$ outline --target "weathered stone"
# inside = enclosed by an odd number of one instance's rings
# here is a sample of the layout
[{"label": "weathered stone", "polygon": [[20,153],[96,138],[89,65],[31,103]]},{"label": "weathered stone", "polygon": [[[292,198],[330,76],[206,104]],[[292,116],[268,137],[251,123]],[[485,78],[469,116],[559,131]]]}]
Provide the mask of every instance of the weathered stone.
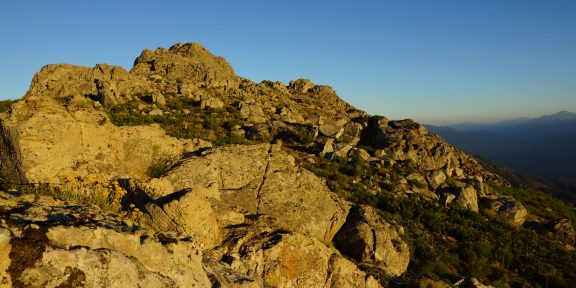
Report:
[{"label": "weathered stone", "polygon": [[426,180],[426,178],[422,175],[419,173],[415,172],[410,174],[406,177],[406,180],[410,183],[413,190],[420,190],[426,187],[427,187]]},{"label": "weathered stone", "polygon": [[345,129],[341,126],[336,124],[336,123],[331,122],[328,124],[323,124],[319,126],[319,132],[323,135],[327,137],[336,138],[340,137],[343,133]]},{"label": "weathered stone", "polygon": [[306,122],[303,116],[299,113],[291,109],[286,107],[282,107],[280,110],[279,114],[281,115],[281,120],[288,123],[304,123]]},{"label": "weathered stone", "polygon": [[111,287],[130,287],[134,286],[149,287],[210,287],[211,283],[202,266],[202,253],[197,244],[189,239],[177,237],[166,234],[151,234],[136,227],[129,227],[115,217],[92,206],[72,205],[43,196],[25,195],[18,197],[0,192],[0,199],[16,204],[8,206],[0,206],[0,275],[3,287],[59,287],[66,286]]},{"label": "weathered stone", "polygon": [[193,235],[201,243],[206,247],[212,247],[220,242],[220,233],[215,214],[205,196],[194,193],[194,191],[184,191],[174,193],[158,199],[153,203],[146,205],[146,213],[143,219],[143,223],[147,226],[159,232],[169,231],[178,232],[187,235]]},{"label": "weathered stone", "polygon": [[283,83],[279,81],[275,81],[264,80],[258,85],[263,85],[269,88],[282,92],[287,93],[288,91],[288,90],[287,86]]},{"label": "weathered stone", "polygon": [[365,149],[359,148],[357,148],[353,150],[356,154],[359,157],[364,161],[368,161],[371,157],[371,156]]},{"label": "weathered stone", "polygon": [[318,155],[321,157],[331,157],[333,152],[334,152],[334,147],[333,142],[334,144],[334,139],[330,138],[323,144],[321,144],[321,149]]},{"label": "weathered stone", "polygon": [[464,278],[455,283],[455,285],[456,287],[461,288],[493,288],[495,287],[491,286],[484,285],[481,283],[475,278]]},{"label": "weathered stone", "polygon": [[215,98],[210,98],[206,99],[202,99],[201,103],[201,107],[204,109],[205,108],[216,109],[220,109],[224,108],[224,104],[221,99]]},{"label": "weathered stone", "polygon": [[106,115],[100,112],[83,109],[66,109],[51,99],[35,98],[31,97],[26,101],[21,101],[13,105],[10,113],[0,115],[4,138],[16,148],[13,155],[0,155],[2,162],[12,163],[17,158],[19,162],[12,164],[18,166],[11,168],[21,170],[28,182],[53,182],[59,172],[67,170],[75,171],[79,175],[101,174],[113,178],[148,178],[148,168],[161,159],[179,159],[182,154],[182,143],[173,137],[166,136],[164,131],[158,125],[117,127],[111,124]]},{"label": "weathered stone", "polygon": [[[499,183],[506,183],[501,177],[487,171],[473,158],[467,154],[452,147],[438,136],[428,133],[423,126],[410,120],[394,121],[389,121],[385,118],[373,117],[369,119],[367,127],[362,130],[360,144],[370,146],[377,151],[377,158],[387,157],[397,161],[405,161],[409,160],[413,167],[420,171],[425,171],[434,178],[429,178],[430,188],[434,190],[443,182],[441,173],[451,176],[463,177],[464,175],[475,176],[479,179],[487,179]],[[483,191],[479,186],[478,192],[482,195]]]},{"label": "weathered stone", "polygon": [[261,105],[257,104],[251,104],[241,103],[240,112],[241,116],[249,123],[258,124],[265,123],[267,120],[266,114],[264,112]]},{"label": "weathered stone", "polygon": [[514,225],[519,226],[523,224],[526,218],[528,211],[519,201],[515,200],[512,196],[498,195],[489,195],[485,197],[482,197],[480,203],[482,210],[483,214],[489,217],[493,217],[501,221]]},{"label": "weathered stone", "polygon": [[391,225],[382,219],[374,209],[369,206],[362,205],[352,208],[344,225],[335,237],[335,242],[339,250],[357,261],[375,266],[373,267],[381,270],[386,274],[392,276],[398,276],[405,272],[408,266],[410,255],[408,246],[400,237],[396,229]]},{"label": "weathered stone", "polygon": [[346,157],[351,150],[354,146],[349,144],[342,143],[338,143],[334,145],[333,144],[334,150],[334,154],[333,154],[335,158],[341,158]]},{"label": "weathered stone", "polygon": [[229,264],[230,268],[258,283],[258,287],[331,287],[335,288],[358,287],[381,287],[376,281],[361,271],[351,262],[345,259],[334,249],[315,239],[306,237],[300,234],[266,228],[255,229],[244,226],[231,229],[228,233],[231,237],[213,252],[213,258],[222,259]]},{"label": "weathered stone", "polygon": [[356,145],[360,140],[360,136],[362,129],[362,125],[358,123],[352,122],[350,121],[344,125],[342,134],[338,139],[338,141],[345,143],[351,144],[352,145]]},{"label": "weathered stone", "polygon": [[151,74],[158,73],[163,79],[172,80],[176,80],[182,82],[181,87],[190,83],[196,83],[209,88],[218,88],[233,89],[238,87],[240,80],[234,73],[233,69],[224,58],[214,56],[206,49],[198,43],[178,43],[168,49],[160,48],[154,51],[148,50],[144,50],[136,60],[130,73],[134,75],[143,76],[147,76]]},{"label": "weathered stone", "polygon": [[566,245],[574,246],[576,243],[576,234],[572,224],[569,219],[561,219],[561,220],[553,222],[548,225],[551,229],[554,235],[554,239]]},{"label": "weathered stone", "polygon": [[445,172],[439,171],[428,172],[428,182],[432,189],[436,189],[437,188],[446,181],[446,174],[443,173]]},{"label": "weathered stone", "polygon": [[166,101],[164,96],[162,93],[158,92],[154,92],[152,95],[152,99],[153,103],[158,104],[156,105],[162,106],[166,105]]},{"label": "weathered stone", "polygon": [[148,114],[148,115],[153,116],[160,116],[164,114],[164,112],[160,109],[155,109],[151,111]]},{"label": "weathered stone", "polygon": [[141,189],[150,196],[155,199],[174,193],[174,189],[171,182],[166,179],[153,178],[149,180],[139,184],[134,185]]},{"label": "weathered stone", "polygon": [[291,80],[288,86],[289,89],[301,94],[308,92],[309,90],[315,86],[310,80],[304,79],[300,79],[296,80]]},{"label": "weathered stone", "polygon": [[217,185],[221,200],[214,202],[215,210],[240,212],[246,215],[265,214],[277,218],[282,228],[302,233],[329,243],[333,236],[344,222],[347,209],[346,205],[332,193],[328,189],[323,181],[310,172],[297,166],[293,157],[281,151],[281,147],[277,145],[262,144],[247,146],[236,145],[212,150],[207,155],[200,157],[193,157],[184,161],[171,171],[167,173],[166,179],[172,181],[175,190],[189,188],[193,190],[211,185]]},{"label": "weathered stone", "polygon": [[461,187],[455,189],[454,193],[456,197],[451,203],[455,206],[462,208],[471,210],[477,212],[479,211],[478,204],[478,199],[476,191],[473,186],[465,186],[467,187],[459,188]]}]

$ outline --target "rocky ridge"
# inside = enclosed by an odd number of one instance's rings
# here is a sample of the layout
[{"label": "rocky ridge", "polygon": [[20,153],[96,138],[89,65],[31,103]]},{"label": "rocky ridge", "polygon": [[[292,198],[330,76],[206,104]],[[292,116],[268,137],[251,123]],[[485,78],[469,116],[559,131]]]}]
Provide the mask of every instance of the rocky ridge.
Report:
[{"label": "rocky ridge", "polygon": [[[144,50],[129,72],[120,67],[100,64],[92,68],[63,64],[46,66],[36,74],[25,97],[0,117],[0,167],[7,180],[13,184],[66,185],[68,174],[79,180],[101,174],[106,180],[127,179],[123,185],[128,192],[123,205],[132,204],[143,212],[136,226],[105,218],[98,210],[77,214],[83,209],[42,196],[40,200],[4,194],[3,242],[6,247],[41,241],[46,249],[33,255],[9,254],[0,271],[7,283],[55,286],[72,281],[100,288],[108,278],[120,284],[142,274],[158,286],[237,287],[379,287],[378,280],[358,268],[368,266],[386,277],[398,277],[406,271],[410,257],[408,245],[402,238],[402,227],[384,220],[375,209],[365,206],[356,206],[331,191],[331,185],[307,169],[323,161],[355,163],[356,170],[346,172],[348,183],[374,194],[385,193],[401,197],[420,196],[443,205],[472,210],[514,225],[523,225],[528,212],[519,201],[492,191],[486,182],[507,184],[503,178],[486,170],[471,156],[456,149],[411,120],[392,121],[382,117],[368,115],[340,99],[332,88],[301,79],[286,84],[269,81],[258,83],[239,77],[222,57],[216,57],[198,43],[175,44],[168,49]],[[166,264],[189,259],[180,272],[159,270],[138,255],[150,244]],[[220,136],[242,140],[244,144],[214,148]],[[125,277],[112,275],[114,264],[130,267]],[[195,129],[209,130],[203,140],[185,133]],[[111,264],[91,270],[96,258]],[[17,268],[12,263],[25,256],[29,261]],[[30,219],[28,214],[43,210],[39,219]],[[134,243],[130,251],[116,243]],[[47,272],[55,269],[54,280],[49,281]],[[70,260],[81,258],[87,261],[72,265]],[[15,274],[14,269],[20,269],[29,274]],[[106,239],[119,239],[106,244]]]}]

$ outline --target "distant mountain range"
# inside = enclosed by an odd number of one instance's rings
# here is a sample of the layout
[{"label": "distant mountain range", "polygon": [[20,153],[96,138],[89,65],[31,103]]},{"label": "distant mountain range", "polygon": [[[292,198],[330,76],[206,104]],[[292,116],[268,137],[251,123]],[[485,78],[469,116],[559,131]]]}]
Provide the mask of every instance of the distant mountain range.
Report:
[{"label": "distant mountain range", "polygon": [[565,183],[576,186],[576,113],[565,111],[560,112],[535,118],[519,118],[490,124],[482,123],[464,123],[441,127],[430,125],[426,125],[430,132],[438,134],[456,147],[506,165],[522,173],[559,180]]}]

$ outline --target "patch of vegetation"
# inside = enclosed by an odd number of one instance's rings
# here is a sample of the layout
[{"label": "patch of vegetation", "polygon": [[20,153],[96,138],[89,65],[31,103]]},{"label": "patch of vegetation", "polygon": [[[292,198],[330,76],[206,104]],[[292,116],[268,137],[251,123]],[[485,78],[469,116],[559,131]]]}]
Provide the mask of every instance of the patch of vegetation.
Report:
[{"label": "patch of vegetation", "polygon": [[75,96],[70,95],[68,96],[64,96],[55,98],[57,102],[64,106],[68,106],[73,98]]},{"label": "patch of vegetation", "polygon": [[71,173],[61,172],[49,183],[17,184],[10,184],[6,182],[4,178],[0,178],[0,189],[14,191],[27,194],[46,195],[62,201],[68,201],[81,204],[98,206],[100,209],[116,213],[125,219],[139,224],[144,212],[133,203],[140,200],[139,195],[130,195],[127,189],[128,185],[125,179],[108,180],[103,176],[98,174],[85,177],[81,177],[76,173]]},{"label": "patch of vegetation", "polygon": [[166,159],[159,159],[153,163],[148,169],[148,176],[152,178],[158,178],[164,175],[171,168],[173,163],[170,160]]},{"label": "patch of vegetation", "polygon": [[[375,193],[371,191],[375,183],[368,184],[375,175],[388,173],[389,171],[384,168],[379,168],[372,166],[355,153],[351,153],[350,157],[334,159],[335,160],[318,159],[318,162],[305,164],[306,168],[318,176],[327,180],[327,186],[334,192],[345,199],[354,203],[365,204],[375,204]],[[389,192],[393,192],[397,189],[392,185],[380,185],[381,188]]]},{"label": "patch of vegetation", "polygon": [[294,125],[296,126],[291,128],[287,129],[281,133],[280,138],[290,144],[309,146],[314,140],[315,135],[315,131],[313,131],[311,127],[304,125]]},{"label": "patch of vegetation", "polygon": [[200,103],[191,99],[180,97],[168,97],[166,105],[162,109],[162,115],[149,115],[152,105],[150,105],[147,93],[137,93],[138,100],[123,104],[114,106],[106,110],[110,118],[112,123],[118,126],[129,126],[153,124],[154,123],[158,124],[165,130],[168,135],[185,139],[199,138],[213,142],[217,146],[229,144],[247,144],[248,142],[242,134],[234,130],[236,126],[242,126],[244,122],[237,108],[229,105],[226,109],[200,109]]},{"label": "patch of vegetation", "polygon": [[13,103],[17,102],[19,100],[0,100],[0,113],[3,113],[8,111]]}]

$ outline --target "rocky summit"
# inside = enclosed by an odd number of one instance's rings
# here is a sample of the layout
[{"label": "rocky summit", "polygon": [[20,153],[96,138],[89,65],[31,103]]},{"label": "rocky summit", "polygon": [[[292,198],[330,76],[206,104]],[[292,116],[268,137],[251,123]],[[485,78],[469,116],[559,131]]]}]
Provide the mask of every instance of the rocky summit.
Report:
[{"label": "rocky summit", "polygon": [[[569,257],[557,251],[572,251],[575,238],[569,215],[540,213],[516,198],[526,196],[513,189],[505,178],[485,168],[477,158],[455,148],[410,119],[394,121],[381,116],[371,116],[340,99],[332,88],[301,79],[285,83],[269,81],[256,83],[236,75],[229,62],[196,43],[176,44],[168,49],[144,50],[128,72],[122,67],[99,64],[92,68],[63,64],[45,66],[34,76],[28,93],[0,117],[0,164],[2,187],[0,194],[0,287],[401,287],[450,287],[486,287],[478,281],[502,285],[539,285],[545,281],[573,281],[571,274],[558,267],[572,258],[563,258],[552,264],[549,257]],[[547,250],[535,256],[539,267],[552,267],[554,272],[542,272],[535,268],[516,268],[518,260],[510,248],[531,249],[529,245],[547,245]],[[510,242],[505,250],[494,241],[496,236]],[[534,240],[517,240],[530,234]]]}]

